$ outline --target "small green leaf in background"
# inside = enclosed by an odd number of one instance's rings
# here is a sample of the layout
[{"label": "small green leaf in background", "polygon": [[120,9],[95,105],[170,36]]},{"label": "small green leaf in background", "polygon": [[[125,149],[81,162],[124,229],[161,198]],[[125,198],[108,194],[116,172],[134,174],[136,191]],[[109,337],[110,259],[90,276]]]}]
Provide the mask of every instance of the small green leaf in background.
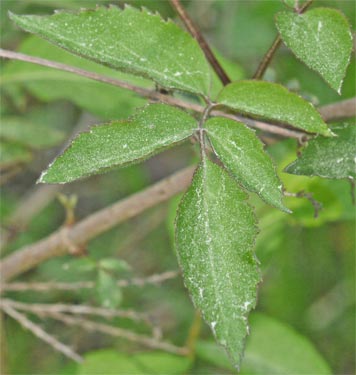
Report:
[{"label": "small green leaf in background", "polygon": [[187,138],[192,135],[197,125],[195,119],[186,113],[173,107],[162,104],[152,104],[142,109],[129,120],[117,121],[107,124],[94,127],[88,132],[80,134],[66,151],[53,162],[40,178],[40,182],[49,183],[66,183],[82,177],[101,172],[116,166],[122,166],[134,163],[149,157]]},{"label": "small green leaf in background", "polygon": [[34,33],[73,53],[101,63],[107,66],[151,79],[164,87],[208,95],[210,84],[210,69],[204,55],[195,39],[172,22],[163,20],[159,14],[152,14],[145,10],[140,10],[127,6],[123,10],[113,6],[108,8],[99,7],[94,10],[84,10],[78,13],[61,12],[50,16],[21,16],[10,14],[11,19],[20,27],[29,32]]},{"label": "small green leaf in background", "polygon": [[315,176],[338,179],[345,178],[356,178],[356,154],[355,150],[356,140],[356,125],[347,125],[341,126],[333,127],[333,132],[338,136],[333,138],[327,138],[317,137],[309,141],[306,147],[303,148],[301,156],[295,161],[286,167],[285,172],[300,175]]},{"label": "small green leaf in background", "polygon": [[300,60],[312,69],[318,72],[330,86],[340,94],[342,84],[350,58],[353,43],[349,25],[347,20],[341,12],[335,9],[321,8],[315,8],[303,14],[298,14],[291,12],[282,12],[277,14],[276,19],[276,24],[280,34],[284,42]]},{"label": "small green leaf in background", "polygon": [[98,264],[100,268],[102,268],[105,270],[109,271],[113,271],[117,273],[130,270],[130,268],[129,264],[125,261],[121,259],[111,258],[105,258],[100,260]]},{"label": "small green leaf in background", "polygon": [[87,353],[84,357],[85,362],[77,366],[78,370],[78,375],[153,375],[181,375],[186,373],[189,369],[191,365],[191,360],[187,357],[179,356],[163,352],[155,351],[140,353],[134,355],[130,355],[111,350],[104,349]]},{"label": "small green leaf in background", "polygon": [[176,222],[176,249],[179,263],[183,271],[185,285],[188,289],[195,305],[202,313],[204,318],[211,328],[217,341],[226,348],[235,366],[239,366],[243,353],[245,337],[248,333],[248,325],[247,318],[249,311],[256,305],[256,288],[260,278],[256,259],[252,251],[253,246],[257,232],[255,219],[252,208],[245,202],[246,194],[240,190],[234,179],[227,174],[224,170],[208,160],[204,160],[198,168],[194,176],[192,184],[183,198],[179,207]]},{"label": "small green leaf in background", "polygon": [[277,175],[271,159],[268,154],[264,151],[262,142],[258,139],[253,130],[247,128],[244,124],[228,119],[216,117],[208,120],[204,125],[215,152],[219,158],[223,163],[246,189],[257,193],[265,202],[274,206],[284,211],[289,212],[282,202],[282,184]]},{"label": "small green leaf in background", "polygon": [[308,132],[317,133],[327,136],[333,135],[322,119],[318,111],[309,103],[296,94],[289,91],[281,85],[263,81],[246,80],[233,83],[226,86],[220,93],[217,100],[219,103],[245,114],[257,117],[288,124]]},{"label": "small green leaf in background", "polygon": [[32,157],[32,153],[29,149],[25,147],[20,144],[7,141],[0,139],[0,167],[4,168],[20,163],[25,163],[31,161]]},{"label": "small green leaf in background", "polygon": [[34,149],[40,149],[53,147],[62,141],[65,137],[65,133],[47,126],[30,122],[25,119],[17,117],[2,117],[0,129],[0,137],[8,140],[17,142]]},{"label": "small green leaf in background", "polygon": [[313,374],[318,375],[330,375],[331,371],[328,365],[309,340],[296,332],[291,328],[279,321],[262,314],[251,314],[251,334],[247,341],[245,354],[243,364],[241,370],[241,374],[258,375],[264,375],[268,374],[279,375],[309,375]]},{"label": "small green leaf in background", "polygon": [[116,308],[121,302],[122,298],[122,294],[121,290],[117,284],[116,279],[111,275],[107,271],[99,270],[96,283],[96,292],[101,305],[106,308]]}]

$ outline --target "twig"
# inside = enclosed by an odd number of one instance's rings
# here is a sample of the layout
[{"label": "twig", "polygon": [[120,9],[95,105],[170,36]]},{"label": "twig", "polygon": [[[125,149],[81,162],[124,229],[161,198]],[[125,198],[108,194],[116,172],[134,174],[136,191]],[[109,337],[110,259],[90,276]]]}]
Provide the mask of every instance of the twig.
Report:
[{"label": "twig", "polygon": [[[282,38],[278,35],[273,42],[271,46],[263,58],[254,75],[253,78],[258,80],[262,78],[275,53],[280,46],[282,42]],[[298,14],[302,14],[309,7],[313,1],[314,0],[308,0],[300,9],[296,9],[296,10]]]},{"label": "twig", "polygon": [[79,68],[61,63],[41,58],[20,53],[2,49],[0,49],[0,57],[27,62],[68,72],[90,79],[105,83],[122,88],[127,89],[138,94],[139,95],[152,100],[157,100],[170,105],[187,108],[195,111],[200,112],[200,105],[191,103],[188,103],[176,98],[163,94],[159,92],[141,87],[110,77],[99,74]]},{"label": "twig", "polygon": [[223,84],[224,86],[231,82],[230,78],[228,76],[223,68],[216,58],[209,45],[200,31],[182,5],[181,6],[180,0],[170,0],[172,6],[176,11],[186,27],[190,34],[196,39],[210,64]]},{"label": "twig", "polygon": [[[88,78],[133,91],[142,96],[153,100],[157,100],[170,105],[201,113],[204,111],[204,107],[198,104],[187,102],[178,98],[140,87],[112,78],[74,67],[44,59],[11,51],[0,49],[0,57],[8,58],[36,64],[57,69],[62,70]],[[227,114],[221,111],[212,111],[211,115],[232,118],[245,123],[249,126],[267,132],[285,137],[290,137],[299,139],[307,134],[300,130],[290,130],[278,125],[265,122],[257,121],[238,115]],[[323,118],[327,121],[333,120],[333,116],[331,112],[327,117]],[[339,110],[337,119],[342,115]],[[336,107],[339,103],[335,103]]]},{"label": "twig", "polygon": [[146,314],[137,312],[132,310],[120,310],[96,307],[85,305],[52,304],[41,304],[31,303],[31,304],[19,302],[7,299],[2,299],[1,303],[12,307],[15,309],[35,313],[47,312],[52,313],[60,313],[62,312],[74,314],[93,315],[100,316],[106,318],[112,318],[116,317],[123,318],[127,318],[136,321],[143,321],[149,324],[149,319]]},{"label": "twig", "polygon": [[60,313],[46,313],[46,316],[50,316],[52,318],[63,322],[68,325],[74,325],[79,326],[89,331],[94,331],[121,338],[144,345],[150,348],[163,350],[172,353],[180,355],[187,355],[188,353],[187,349],[182,347],[178,347],[170,343],[162,341],[159,341],[151,337],[135,333],[126,329],[119,328],[114,326],[102,323],[95,322],[82,318],[75,317]]},{"label": "twig", "polygon": [[[82,289],[90,289],[95,287],[95,283],[91,281],[85,281],[81,282],[64,283],[50,282],[17,282],[5,284],[2,285],[2,290],[14,292],[14,291],[21,292],[25,291],[48,292],[55,290],[70,291],[76,291]],[[136,278],[129,280],[120,280],[116,283],[120,288],[132,286],[143,287],[147,285],[158,285],[168,280],[175,278],[179,275],[179,271],[167,271],[160,274],[155,274],[145,278]]]},{"label": "twig", "polygon": [[281,45],[282,41],[281,37],[278,35],[273,42],[271,46],[263,58],[254,75],[253,74],[253,79],[254,79],[258,80],[262,78],[275,53],[279,47]]},{"label": "twig", "polygon": [[314,209],[314,218],[318,218],[319,214],[319,213],[322,208],[323,207],[321,203],[315,199],[311,193],[309,193],[302,191],[295,193],[293,193],[287,192],[285,190],[284,195],[288,197],[303,198],[307,199],[312,205]]},{"label": "twig", "polygon": [[83,358],[72,350],[72,349],[67,346],[59,341],[55,338],[47,333],[42,328],[31,321],[24,315],[20,313],[7,304],[2,301],[1,309],[8,315],[18,322],[22,326],[30,331],[36,336],[47,343],[51,346],[56,350],[60,352],[66,356],[77,362],[83,362]]},{"label": "twig", "polygon": [[342,119],[349,118],[356,116],[356,98],[355,97],[348,99],[330,104],[324,106],[319,108],[319,112],[325,121],[333,121]]},{"label": "twig", "polygon": [[68,243],[72,243],[72,247],[80,246],[88,241],[118,224],[129,219],[158,204],[168,199],[185,189],[190,183],[194,167],[188,167],[133,195],[97,212],[82,220],[70,228],[61,228],[50,235],[46,238],[28,246],[26,246],[7,256],[0,264],[0,274],[4,282],[32,268],[38,264],[50,258],[66,254],[68,250]]}]

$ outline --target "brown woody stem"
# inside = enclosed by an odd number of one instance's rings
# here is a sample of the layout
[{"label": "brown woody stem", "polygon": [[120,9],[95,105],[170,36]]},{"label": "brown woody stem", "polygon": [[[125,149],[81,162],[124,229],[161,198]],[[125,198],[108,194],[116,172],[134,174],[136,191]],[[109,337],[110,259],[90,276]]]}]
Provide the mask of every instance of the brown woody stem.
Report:
[{"label": "brown woody stem", "polygon": [[190,34],[196,39],[210,64],[223,84],[224,86],[231,82],[230,78],[228,76],[223,68],[216,58],[210,47],[202,34],[196,24],[195,24],[181,4],[179,0],[170,0],[172,7],[174,8],[186,27]]}]

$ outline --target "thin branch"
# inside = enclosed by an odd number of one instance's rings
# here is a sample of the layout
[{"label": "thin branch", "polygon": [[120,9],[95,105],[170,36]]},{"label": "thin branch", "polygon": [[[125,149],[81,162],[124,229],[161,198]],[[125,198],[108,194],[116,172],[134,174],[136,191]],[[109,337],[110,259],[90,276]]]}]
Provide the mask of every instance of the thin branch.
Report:
[{"label": "thin branch", "polygon": [[135,333],[126,329],[121,328],[106,324],[102,323],[95,322],[87,319],[75,317],[60,313],[50,313],[46,312],[45,315],[57,320],[61,321],[68,325],[75,325],[80,327],[88,331],[100,332],[109,335],[123,338],[129,341],[144,345],[150,348],[163,350],[172,353],[180,355],[188,355],[187,349],[182,347],[178,347],[170,343],[162,341],[159,341],[151,337],[144,335]]},{"label": "thin branch", "polygon": [[190,34],[196,39],[210,64],[223,84],[224,86],[230,83],[231,81],[223,68],[216,58],[209,45],[200,31],[182,5],[181,6],[180,0],[170,0],[172,7],[174,8],[186,27]]},{"label": "thin branch", "polygon": [[46,238],[28,246],[26,246],[7,256],[0,264],[0,272],[3,282],[8,280],[34,267],[38,264],[50,258],[66,254],[69,246],[73,249],[81,246],[93,238],[115,226],[170,198],[188,187],[190,183],[194,169],[194,167],[188,167],[172,175],[149,187],[91,215],[71,227],[62,228],[56,231]]},{"label": "thin branch", "polygon": [[257,80],[262,79],[263,76],[275,53],[279,47],[281,45],[282,41],[281,37],[278,35],[273,42],[271,46],[263,58],[254,75],[253,74],[253,79]]},{"label": "thin branch", "polygon": [[[0,57],[18,60],[66,71],[75,74],[112,85],[130,90],[146,98],[153,100],[157,100],[169,105],[175,106],[200,113],[204,113],[204,107],[198,104],[192,103],[154,91],[140,87],[112,78],[74,67],[44,59],[11,51],[0,49]],[[299,140],[304,137],[305,137],[306,133],[300,130],[291,130],[279,125],[253,120],[240,115],[230,114],[221,111],[215,110],[210,114],[213,116],[220,116],[234,119],[245,123],[249,126],[266,132],[284,137],[291,137]],[[328,117],[324,118],[327,121],[333,120],[332,114],[328,114]],[[337,118],[341,117],[345,117],[339,112]],[[341,103],[343,102],[335,103],[336,108]]]},{"label": "thin branch", "polygon": [[80,363],[83,362],[83,358],[72,350],[72,349],[67,346],[59,341],[55,338],[47,333],[42,328],[31,321],[24,315],[20,313],[7,304],[2,301],[1,308],[4,312],[15,320],[26,329],[27,329],[40,339],[44,341],[56,350],[73,360]]},{"label": "thin branch", "polygon": [[[2,285],[2,291],[21,292],[27,291],[46,292],[50,292],[54,290],[71,291],[77,291],[81,289],[91,289],[95,287],[95,283],[91,281],[84,281],[80,282],[63,283],[55,282],[15,282]],[[175,278],[179,275],[179,271],[167,271],[160,274],[156,274],[149,276],[145,278],[134,278],[130,280],[121,280],[117,281],[117,286],[122,288],[132,286],[143,287],[147,285],[158,285],[168,280]]]},{"label": "thin branch", "polygon": [[[280,46],[282,42],[282,38],[278,35],[273,42],[271,46],[263,58],[254,75],[253,78],[257,80],[262,79],[267,68],[271,62],[274,55],[277,50]],[[299,9],[296,10],[298,14],[301,14],[312,4],[313,0],[309,0]]]},{"label": "thin branch", "polygon": [[348,99],[330,104],[324,106],[319,108],[319,112],[325,121],[334,121],[354,117],[356,116],[356,97]]},{"label": "thin branch", "polygon": [[136,321],[142,321],[148,323],[149,319],[146,314],[137,312],[132,310],[120,310],[97,307],[82,305],[54,304],[48,304],[24,303],[11,300],[7,299],[2,299],[1,303],[14,308],[15,309],[35,313],[47,312],[52,313],[66,313],[86,315],[93,315],[100,316],[106,318],[113,318],[117,317],[130,319]]},{"label": "thin branch", "polygon": [[293,193],[287,192],[285,190],[284,195],[288,197],[303,198],[307,199],[312,205],[314,209],[314,217],[315,219],[318,218],[320,210],[323,208],[322,204],[314,198],[312,194],[307,192],[302,191],[295,193]]}]

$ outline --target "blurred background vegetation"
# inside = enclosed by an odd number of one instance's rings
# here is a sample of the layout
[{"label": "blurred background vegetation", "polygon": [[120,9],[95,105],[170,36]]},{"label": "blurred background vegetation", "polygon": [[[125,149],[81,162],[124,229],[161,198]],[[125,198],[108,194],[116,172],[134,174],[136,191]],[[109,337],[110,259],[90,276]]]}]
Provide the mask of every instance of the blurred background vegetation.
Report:
[{"label": "blurred background vegetation", "polygon": [[[17,281],[70,282],[92,280],[96,288],[71,291],[27,292],[7,292],[4,297],[25,303],[62,303],[112,307],[146,313],[151,323],[160,328],[165,338],[179,346],[191,339],[193,351],[189,358],[151,350],[120,338],[83,330],[57,321],[28,314],[33,321],[84,356],[87,360],[81,365],[75,364],[35,337],[10,318],[4,318],[3,334],[5,341],[1,348],[9,374],[173,374],[234,374],[224,353],[215,344],[209,330],[202,322],[198,336],[194,338],[199,323],[180,276],[159,285],[132,286],[120,289],[113,286],[117,279],[142,278],[178,268],[173,246],[174,215],[180,197],[176,197],[90,241],[85,258],[68,256],[50,260],[21,276]],[[254,195],[249,199],[256,206],[261,228],[256,249],[263,275],[256,312],[251,315],[251,332],[242,369],[243,374],[350,374],[354,373],[355,333],[355,209],[352,204],[349,183],[283,174],[282,169],[296,157],[296,141],[269,139],[269,150],[277,165],[287,190],[293,192],[304,190],[313,194],[323,207],[316,219],[312,205],[305,199],[287,198],[286,203],[294,212],[290,216],[263,204]],[[1,61],[1,93],[0,162],[2,179],[1,206],[3,256],[45,237],[64,223],[69,197],[76,196],[75,216],[77,220],[139,190],[197,160],[197,150],[188,143],[157,156],[144,163],[62,186],[45,187],[34,185],[41,172],[66,144],[71,136],[93,124],[128,116],[146,101],[124,90],[27,63]],[[251,76],[276,35],[273,14],[286,8],[282,1],[207,1],[183,2],[218,54],[232,78],[237,79]],[[51,59],[116,77],[124,75],[75,57],[17,29],[8,19],[7,11],[22,14],[50,14],[55,9],[75,9],[109,3],[122,4],[122,1],[74,0],[1,0],[1,47]],[[355,59],[350,63],[341,98],[314,73],[300,63],[286,48],[281,47],[266,74],[266,79],[282,83],[319,106],[355,96]],[[355,5],[353,1],[316,1],[317,5],[336,7],[344,13],[355,29]],[[157,10],[165,17],[175,18],[168,1],[126,1],[135,5]],[[128,319],[114,318],[108,323],[140,333],[150,333],[146,324]],[[102,265],[114,259],[115,268],[108,273]],[[128,77],[139,84],[150,87],[150,83],[140,79]]]}]

